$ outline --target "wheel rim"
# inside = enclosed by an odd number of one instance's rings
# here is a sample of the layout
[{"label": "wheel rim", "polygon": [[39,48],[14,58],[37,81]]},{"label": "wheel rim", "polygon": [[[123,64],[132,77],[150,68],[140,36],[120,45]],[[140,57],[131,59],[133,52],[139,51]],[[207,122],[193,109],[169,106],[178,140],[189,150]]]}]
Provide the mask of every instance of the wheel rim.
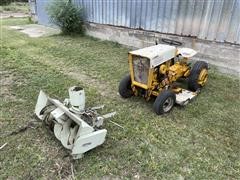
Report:
[{"label": "wheel rim", "polygon": [[165,101],[163,105],[163,109],[165,113],[166,112],[170,111],[173,106],[173,99],[170,97],[168,97]]},{"label": "wheel rim", "polygon": [[205,69],[202,69],[199,75],[198,82],[199,85],[204,86],[206,84],[208,77],[208,73],[207,69],[203,68]]}]

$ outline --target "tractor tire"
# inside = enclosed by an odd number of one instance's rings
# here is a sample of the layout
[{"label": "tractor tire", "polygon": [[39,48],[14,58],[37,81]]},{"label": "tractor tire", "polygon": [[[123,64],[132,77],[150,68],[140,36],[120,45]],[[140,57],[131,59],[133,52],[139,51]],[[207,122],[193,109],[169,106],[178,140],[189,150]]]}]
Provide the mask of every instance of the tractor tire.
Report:
[{"label": "tractor tire", "polygon": [[189,90],[194,91],[194,92],[200,90],[205,84],[207,80],[207,73],[206,75],[205,79],[206,78],[204,83],[200,84],[199,81],[200,75],[203,70],[207,72],[208,68],[208,64],[206,62],[202,61],[197,61],[192,68],[188,79],[188,86]]},{"label": "tractor tire", "polygon": [[170,112],[174,105],[176,100],[176,96],[172,91],[168,90],[163,90],[157,97],[153,105],[153,109],[156,114],[159,115]]},{"label": "tractor tire", "polygon": [[119,87],[119,94],[124,98],[130,98],[133,94],[133,92],[131,86],[131,79],[130,75],[125,76],[120,82]]}]

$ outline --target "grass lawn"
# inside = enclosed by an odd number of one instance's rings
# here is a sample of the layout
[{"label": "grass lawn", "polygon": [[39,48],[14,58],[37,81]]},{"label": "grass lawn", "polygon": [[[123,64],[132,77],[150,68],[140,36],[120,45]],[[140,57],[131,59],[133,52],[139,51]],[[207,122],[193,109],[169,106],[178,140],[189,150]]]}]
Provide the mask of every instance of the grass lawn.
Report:
[{"label": "grass lawn", "polygon": [[[1,26],[1,44],[0,57],[1,61],[0,72],[1,92],[0,104],[1,108],[0,125],[0,144],[9,143],[0,152],[0,180],[13,177],[38,179],[36,178],[51,179],[70,178],[73,170],[76,177],[80,179],[99,178],[114,178],[118,177],[144,179],[238,179],[240,175],[240,122],[238,117],[240,113],[240,99],[239,94],[240,84],[238,78],[222,75],[212,68],[210,71],[209,82],[197,99],[184,108],[176,107],[168,114],[160,116],[155,115],[152,109],[153,102],[146,102],[141,98],[135,97],[125,100],[118,96],[118,82],[128,71],[127,57],[128,49],[115,43],[103,41],[88,37],[71,37],[58,35],[49,37],[37,38],[30,38],[26,35],[6,28],[7,25],[27,24],[27,19],[4,19]],[[10,133],[24,126],[34,119],[33,113],[38,93],[41,88],[52,96],[63,100],[67,95],[67,89],[74,85],[84,86],[87,99],[87,105],[91,106],[105,104],[107,112],[116,110],[118,114],[112,120],[122,125],[125,129],[121,129],[106,121],[104,126],[108,130],[107,139],[103,145],[85,154],[83,159],[73,161],[67,152],[55,138],[41,123],[21,133],[10,135]]]},{"label": "grass lawn", "polygon": [[13,2],[8,5],[0,6],[0,12],[8,11],[15,12],[28,13],[29,11],[29,5],[28,3],[20,2]]}]

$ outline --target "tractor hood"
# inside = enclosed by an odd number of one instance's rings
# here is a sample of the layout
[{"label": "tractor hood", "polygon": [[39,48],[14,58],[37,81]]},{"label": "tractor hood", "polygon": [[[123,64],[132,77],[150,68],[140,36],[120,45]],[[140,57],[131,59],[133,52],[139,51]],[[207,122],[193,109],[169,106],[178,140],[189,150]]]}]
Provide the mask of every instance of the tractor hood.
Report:
[{"label": "tractor hood", "polygon": [[141,49],[140,49],[133,51],[129,52],[130,54],[147,58],[150,60],[150,67],[152,68],[157,66],[169,60],[170,59],[174,58],[176,55],[176,51],[177,51],[176,47],[168,45],[160,44],[158,45],[152,46]]},{"label": "tractor hood", "polygon": [[163,44],[160,44],[156,45],[140,49],[129,52],[131,54],[137,56],[148,58],[150,61],[150,67],[153,68],[175,57],[176,55],[181,54],[183,57],[188,58],[193,57],[197,52],[194,50],[190,48],[177,48],[173,46]]}]

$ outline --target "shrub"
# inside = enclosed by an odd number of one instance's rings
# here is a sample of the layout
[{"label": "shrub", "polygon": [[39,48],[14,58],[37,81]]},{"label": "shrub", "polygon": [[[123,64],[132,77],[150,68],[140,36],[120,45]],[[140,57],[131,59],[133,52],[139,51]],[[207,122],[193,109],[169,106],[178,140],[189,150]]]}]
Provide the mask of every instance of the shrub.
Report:
[{"label": "shrub", "polygon": [[56,0],[52,2],[51,2],[47,9],[48,14],[50,17],[51,22],[60,28],[63,34],[70,34],[75,33],[80,34],[84,34],[84,15],[83,8],[75,6],[71,1],[67,0]]},{"label": "shrub", "polygon": [[8,5],[12,2],[9,0],[0,0],[0,4],[1,6],[6,5]]}]

